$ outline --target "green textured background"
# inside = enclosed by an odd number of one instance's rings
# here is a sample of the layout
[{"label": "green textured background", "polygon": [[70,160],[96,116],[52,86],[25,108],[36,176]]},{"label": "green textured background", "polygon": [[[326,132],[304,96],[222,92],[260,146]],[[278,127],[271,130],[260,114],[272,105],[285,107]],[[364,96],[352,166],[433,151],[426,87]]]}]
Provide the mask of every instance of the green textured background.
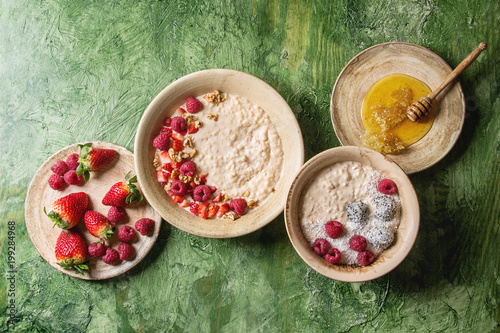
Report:
[{"label": "green textured background", "polygon": [[[0,270],[5,273],[0,280],[0,332],[7,331],[8,307],[8,221],[16,221],[16,323],[13,332],[163,332],[305,332],[499,332],[500,262],[500,139],[499,0],[481,0],[239,1],[139,1],[1,0],[0,5],[0,160]],[[354,55],[370,46],[387,41],[404,41],[426,46],[454,67],[483,40],[490,46],[460,78],[467,101],[466,123],[457,144],[447,157],[433,168],[411,176],[421,205],[421,229],[415,246],[405,261],[390,274],[372,282],[349,284],[327,279],[309,268],[296,254],[287,236],[282,215],[263,229],[243,237],[221,240],[196,237],[163,223],[159,237],[147,259],[123,276],[100,282],[81,281],[57,272],[42,259],[27,236],[24,220],[24,202],[28,184],[39,166],[53,153],[73,143],[90,140],[106,140],[133,150],[134,133],[144,109],[159,91],[175,79],[192,72],[209,68],[231,68],[252,74],[271,84],[289,103],[303,131],[306,158],[339,144],[330,122],[329,109],[330,94],[339,72]]]}]

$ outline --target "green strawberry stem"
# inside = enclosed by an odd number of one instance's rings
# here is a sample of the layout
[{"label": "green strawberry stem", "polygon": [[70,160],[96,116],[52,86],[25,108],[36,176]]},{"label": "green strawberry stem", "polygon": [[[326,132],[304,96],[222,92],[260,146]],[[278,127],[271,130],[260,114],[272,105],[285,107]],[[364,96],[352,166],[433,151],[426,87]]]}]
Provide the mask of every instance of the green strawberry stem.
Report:
[{"label": "green strawberry stem", "polygon": [[130,170],[125,177],[125,180],[129,182],[128,183],[127,185],[129,189],[130,193],[126,198],[126,203],[129,204],[141,202],[143,200],[143,196],[133,183],[137,183],[137,176],[135,175],[131,178],[130,179],[131,174]]},{"label": "green strawberry stem", "polygon": [[56,213],[57,212],[51,211],[48,214],[44,206],[44,213],[48,216],[50,220],[54,222],[53,227],[53,229],[56,225],[61,228],[68,232],[68,230],[65,230],[68,228],[69,224]]},{"label": "green strawberry stem", "polygon": [[114,233],[115,228],[114,227],[109,229],[100,237],[104,239],[103,241],[104,243],[104,240],[109,239]]},{"label": "green strawberry stem", "polygon": [[79,165],[78,166],[76,170],[76,174],[78,175],[82,175],[85,182],[89,182],[88,181],[90,177],[90,173],[88,169],[89,168],[87,159],[88,153],[92,150],[91,145],[92,147],[92,143],[88,143],[81,145],[77,145],[80,149]]},{"label": "green strawberry stem", "polygon": [[57,264],[61,267],[65,269],[73,269],[78,273],[83,275],[85,270],[89,270],[88,261],[82,263],[78,263],[77,264],[76,259],[73,259],[65,258],[63,262],[57,262]]}]

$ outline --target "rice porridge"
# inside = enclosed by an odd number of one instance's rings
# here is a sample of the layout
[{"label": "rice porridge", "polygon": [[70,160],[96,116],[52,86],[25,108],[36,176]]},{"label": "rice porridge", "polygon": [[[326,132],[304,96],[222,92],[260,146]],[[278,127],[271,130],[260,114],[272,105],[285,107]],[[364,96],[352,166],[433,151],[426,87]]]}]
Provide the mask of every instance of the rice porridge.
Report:
[{"label": "rice porridge", "polygon": [[[153,143],[156,149],[154,164],[157,170],[158,181],[161,182],[167,192],[179,205],[204,218],[219,217],[237,218],[248,209],[255,208],[272,195],[281,176],[284,156],[280,137],[272,121],[263,109],[240,96],[215,91],[214,93],[191,98],[168,118],[162,129],[170,138],[168,144],[162,145]],[[188,160],[194,166],[190,172],[183,172],[188,168],[183,166]],[[210,193],[200,190],[200,186],[209,187]],[[198,111],[188,112],[193,103]],[[185,192],[180,181],[187,185]],[[205,213],[215,208],[218,212]],[[231,207],[239,204],[240,209]],[[232,203],[238,197],[239,203]],[[197,197],[197,192],[204,194]],[[179,194],[177,188],[182,188]]]},{"label": "rice porridge", "polygon": [[[333,263],[352,265],[360,264],[365,265],[370,263],[392,243],[400,221],[401,211],[401,204],[396,185],[392,180],[386,179],[378,170],[360,163],[351,161],[336,163],[323,169],[307,183],[299,201],[299,221],[303,234],[316,253],[323,256],[329,261]],[[327,251],[331,251],[329,258]]]}]

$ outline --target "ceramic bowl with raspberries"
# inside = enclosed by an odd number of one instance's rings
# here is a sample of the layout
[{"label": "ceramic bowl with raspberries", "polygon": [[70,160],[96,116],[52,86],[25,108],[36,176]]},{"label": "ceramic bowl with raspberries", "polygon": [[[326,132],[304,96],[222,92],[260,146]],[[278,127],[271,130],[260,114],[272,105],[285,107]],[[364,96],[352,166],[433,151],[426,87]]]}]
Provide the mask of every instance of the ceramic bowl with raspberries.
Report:
[{"label": "ceramic bowl with raspberries", "polygon": [[372,280],[387,274],[401,263],[409,253],[417,237],[420,215],[418,200],[414,189],[407,175],[396,163],[379,153],[363,147],[347,146],[329,149],[317,155],[307,162],[297,174],[288,194],[285,215],[286,228],[292,244],[297,252],[308,265],[319,273],[333,279],[346,282],[358,282]]},{"label": "ceramic bowl with raspberries", "polygon": [[179,229],[198,236],[213,238],[227,238],[245,235],[261,228],[282,213],[292,178],[304,163],[304,150],[301,132],[293,112],[283,98],[267,83],[251,75],[238,71],[223,69],[212,69],[193,73],[179,79],[170,84],[155,97],[143,114],[135,137],[134,156],[138,179],[147,200],[166,221]]}]

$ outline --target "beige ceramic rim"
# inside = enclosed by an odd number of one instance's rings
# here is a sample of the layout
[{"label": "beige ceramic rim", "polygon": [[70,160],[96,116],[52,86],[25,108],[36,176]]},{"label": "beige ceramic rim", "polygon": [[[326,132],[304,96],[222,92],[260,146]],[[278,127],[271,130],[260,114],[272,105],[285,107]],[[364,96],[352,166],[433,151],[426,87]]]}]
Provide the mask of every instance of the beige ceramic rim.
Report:
[{"label": "beige ceramic rim", "polygon": [[[33,244],[42,257],[53,267],[67,275],[86,280],[99,280],[111,278],[124,273],[136,266],[149,252],[158,236],[161,223],[161,218],[145,200],[139,204],[135,204],[126,208],[128,218],[122,223],[116,225],[115,234],[105,243],[113,248],[117,249],[119,242],[117,238],[118,228],[124,225],[129,225],[134,229],[134,222],[141,218],[148,217],[155,221],[154,232],[148,236],[143,236],[136,232],[136,238],[133,244],[135,255],[130,261],[123,261],[114,267],[106,264],[100,259],[89,258],[90,270],[82,275],[72,270],[66,270],[57,265],[54,252],[56,241],[61,231],[58,227],[52,228],[52,223],[43,211],[44,207],[49,211],[52,203],[57,199],[74,192],[86,192],[89,198],[89,209],[94,210],[106,215],[110,207],[102,205],[101,201],[105,194],[113,184],[122,180],[129,171],[134,171],[133,154],[125,148],[112,143],[100,141],[86,141],[91,142],[93,147],[112,149],[117,150],[117,157],[109,164],[102,169],[91,173],[89,182],[78,186],[68,186],[61,191],[52,190],[48,184],[48,179],[52,173],[50,168],[57,160],[65,160],[70,154],[79,152],[78,144],[71,145],[60,150],[46,160],[36,173],[29,186],[25,203],[25,222],[28,233]],[[84,223],[80,221],[74,228],[86,239],[87,245],[98,240],[86,230]],[[141,186],[137,183],[137,187],[141,190]]]},{"label": "beige ceramic rim", "polygon": [[[287,192],[292,180],[289,175],[295,175],[304,162],[304,152],[302,136],[298,123],[292,111],[284,99],[269,85],[260,79],[249,74],[233,70],[223,69],[211,69],[193,73],[176,80],[159,93],[146,109],[139,124],[135,140],[135,163],[138,175],[143,191],[149,202],[167,222],[182,230],[195,235],[211,238],[228,238],[244,235],[259,229],[269,223],[283,211]],[[210,219],[204,220],[178,207],[167,195],[156,179],[156,172],[152,164],[154,153],[152,142],[155,136],[159,131],[165,119],[173,113],[190,96],[197,96],[217,90],[224,92],[242,96],[263,108],[272,120],[281,138],[284,152],[284,165],[282,174],[273,194],[266,202],[235,221],[227,219]]]},{"label": "beige ceramic rim", "polygon": [[[288,194],[285,210],[285,221],[287,232],[292,244],[299,255],[312,269],[325,276],[337,280],[347,282],[361,282],[375,279],[388,273],[400,264],[409,253],[416,239],[418,232],[420,215],[417,195],[409,179],[405,173],[396,163],[379,153],[366,148],[353,146],[347,146],[329,149],[317,155],[307,162],[300,170],[294,180]],[[301,194],[308,181],[322,169],[335,163],[344,161],[353,161],[374,167],[387,177],[395,181],[398,186],[398,191],[402,204],[402,214],[400,224],[393,244],[387,249],[369,266],[357,266],[335,265],[331,264],[321,257],[315,254],[302,232],[298,218],[298,211]]]},{"label": "beige ceramic rim", "polygon": [[[421,46],[408,43],[396,42],[391,42],[373,46],[359,53],[346,65],[338,77],[333,89],[330,108],[332,121],[335,132],[342,145],[364,146],[360,138],[364,131],[361,118],[361,110],[363,99],[369,89],[376,81],[388,75],[398,73],[410,75],[424,82],[433,90],[453,71],[448,64],[435,53]],[[457,79],[457,83],[445,89],[437,98],[437,114],[430,131],[419,141],[408,147],[398,155],[391,154],[387,155],[392,159],[408,174],[419,172],[436,164],[453,148],[461,132],[465,118],[465,101],[460,83]]]}]

